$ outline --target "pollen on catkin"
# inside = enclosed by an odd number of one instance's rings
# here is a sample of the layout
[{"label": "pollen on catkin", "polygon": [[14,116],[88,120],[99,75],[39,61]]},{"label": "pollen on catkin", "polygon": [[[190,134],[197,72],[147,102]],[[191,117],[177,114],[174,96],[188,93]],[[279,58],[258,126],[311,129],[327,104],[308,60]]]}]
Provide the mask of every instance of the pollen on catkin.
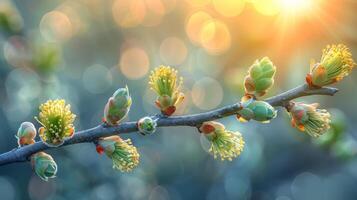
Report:
[{"label": "pollen on catkin", "polygon": [[292,119],[291,118],[291,123],[293,127],[295,127],[299,130],[305,132],[311,136],[314,137],[318,137],[327,132],[330,127],[330,124],[331,120],[330,121],[331,115],[324,109],[317,109],[318,105],[317,103],[313,104],[306,104],[298,102],[291,102],[289,106],[288,105],[288,110]]},{"label": "pollen on catkin", "polygon": [[35,117],[42,126],[39,130],[39,134],[42,141],[46,144],[50,146],[58,146],[63,144],[64,140],[73,136],[74,132],[74,127],[73,123],[75,119],[76,115],[72,113],[70,109],[70,105],[65,103],[65,100],[61,99],[57,99],[55,100],[49,100],[43,104],[39,106],[40,112],[38,117],[39,118]]},{"label": "pollen on catkin", "polygon": [[213,155],[215,159],[220,158],[223,162],[223,160],[227,160],[231,161],[242,153],[245,143],[242,136],[240,132],[236,131],[235,132],[231,131],[225,129],[224,125],[220,123],[212,121],[204,122],[199,129],[206,137],[210,141],[211,145],[209,150]]},{"label": "pollen on catkin", "polygon": [[152,90],[156,92],[158,96],[155,102],[158,108],[160,108],[161,112],[166,115],[170,116],[175,112],[178,105],[182,102],[184,98],[184,94],[180,90],[182,86],[183,82],[183,77],[177,78],[177,70],[174,69],[168,66],[159,66],[152,71],[149,80],[149,84]]},{"label": "pollen on catkin", "polygon": [[130,139],[124,140],[122,139],[118,136],[111,136],[109,137],[101,138],[98,142],[97,146],[97,150],[100,154],[104,152],[110,159],[112,159],[113,164],[113,168],[119,170],[123,172],[127,172],[131,171],[139,164],[139,160],[140,156],[135,146],[133,146],[131,141]]},{"label": "pollen on catkin", "polygon": [[329,45],[323,50],[322,55],[320,62],[316,63],[311,63],[310,69],[310,73],[306,77],[307,84],[311,87],[321,87],[335,83],[342,80],[345,77],[351,72],[353,68],[356,64],[352,59],[352,55],[348,47],[342,44],[336,45]]}]

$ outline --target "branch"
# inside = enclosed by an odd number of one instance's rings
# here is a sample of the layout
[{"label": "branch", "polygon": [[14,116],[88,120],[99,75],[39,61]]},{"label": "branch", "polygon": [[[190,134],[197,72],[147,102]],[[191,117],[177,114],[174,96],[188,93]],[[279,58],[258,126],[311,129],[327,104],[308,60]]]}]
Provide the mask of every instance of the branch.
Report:
[{"label": "branch", "polygon": [[[187,126],[196,127],[204,122],[218,119],[237,114],[241,106],[241,102],[223,107],[215,110],[197,114],[170,117],[158,116],[157,127],[179,126]],[[73,137],[65,141],[65,143],[59,147],[80,143],[87,143],[96,141],[98,138],[118,134],[136,132],[138,131],[136,122],[127,122],[116,126],[110,127],[103,125],[103,124],[93,128],[76,132]],[[289,101],[300,97],[314,95],[328,95],[333,96],[339,89],[329,87],[325,87],[318,89],[311,89],[305,84],[280,94],[264,100],[273,106],[283,106]],[[49,147],[40,141],[33,144],[18,148],[2,154],[0,156],[0,166],[12,163],[28,161],[31,155],[40,151],[57,147]]]}]

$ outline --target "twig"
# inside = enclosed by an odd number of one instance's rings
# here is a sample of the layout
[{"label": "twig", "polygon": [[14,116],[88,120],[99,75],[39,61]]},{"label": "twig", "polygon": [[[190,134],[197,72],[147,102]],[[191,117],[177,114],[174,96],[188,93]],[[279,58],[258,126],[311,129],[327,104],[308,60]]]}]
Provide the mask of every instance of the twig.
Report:
[{"label": "twig", "polygon": [[[72,138],[65,141],[63,145],[59,147],[49,147],[40,141],[34,144],[15,149],[0,155],[0,166],[17,162],[26,162],[30,156],[35,153],[41,151],[52,148],[59,148],[63,146],[80,143],[93,142],[102,137],[118,134],[136,132],[138,131],[136,122],[127,122],[113,127],[109,127],[101,125],[93,128],[76,132]],[[218,119],[233,115],[237,113],[241,107],[241,103],[236,103],[211,111],[197,114],[168,117],[158,117],[157,124],[158,127],[178,126],[187,126],[196,127],[204,122]],[[316,89],[311,89],[305,84],[280,94],[264,100],[273,106],[284,106],[289,101],[296,98],[313,95],[333,95],[339,90],[335,88],[327,87]]]}]

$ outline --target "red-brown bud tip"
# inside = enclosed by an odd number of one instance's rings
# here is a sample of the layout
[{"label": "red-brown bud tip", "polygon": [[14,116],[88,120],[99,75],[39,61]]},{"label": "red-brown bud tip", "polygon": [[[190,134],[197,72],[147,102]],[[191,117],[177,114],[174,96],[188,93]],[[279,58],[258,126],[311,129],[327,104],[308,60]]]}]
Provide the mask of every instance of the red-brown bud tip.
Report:
[{"label": "red-brown bud tip", "polygon": [[214,130],[215,132],[215,127],[209,124],[206,124],[202,125],[200,129],[202,133],[208,134],[213,132]]},{"label": "red-brown bud tip", "polygon": [[76,130],[72,127],[71,126],[69,133],[69,137],[72,137],[75,131]]},{"label": "red-brown bud tip", "polygon": [[176,111],[176,107],[174,106],[170,106],[164,110],[163,113],[164,114],[168,116],[170,116]]},{"label": "red-brown bud tip", "polygon": [[161,108],[161,105],[159,101],[157,100],[156,99],[155,104],[158,108]]},{"label": "red-brown bud tip", "polygon": [[306,82],[310,88],[320,88],[320,86],[317,86],[313,84],[312,80],[312,76],[309,72],[309,74],[307,74],[305,80],[306,78]]},{"label": "red-brown bud tip", "polygon": [[104,153],[104,148],[100,145],[96,145],[96,149],[97,153],[101,155],[102,154]]},{"label": "red-brown bud tip", "polygon": [[19,139],[19,144],[21,145],[25,145],[26,143],[26,139],[22,137]]}]

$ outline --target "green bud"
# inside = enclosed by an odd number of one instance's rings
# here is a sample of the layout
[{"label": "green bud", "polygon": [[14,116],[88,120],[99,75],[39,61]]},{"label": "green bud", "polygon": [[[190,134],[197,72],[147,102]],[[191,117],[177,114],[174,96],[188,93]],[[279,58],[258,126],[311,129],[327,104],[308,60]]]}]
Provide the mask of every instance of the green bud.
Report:
[{"label": "green bud", "polygon": [[154,133],[156,131],[156,127],[157,125],[156,120],[151,119],[153,118],[148,117],[145,117],[141,118],[138,122],[138,128],[140,133],[144,135],[148,135]]},{"label": "green bud", "polygon": [[34,137],[35,139],[37,132],[35,126],[30,122],[23,122],[20,126],[18,130],[17,135],[15,136],[17,139],[19,147],[20,146],[27,145],[35,143]]},{"label": "green bud", "polygon": [[114,96],[110,97],[105,107],[104,112],[104,119],[107,124],[112,125],[116,125],[126,117],[130,109],[131,103],[132,105],[132,100],[130,95],[129,92],[128,87],[124,88],[121,88],[116,91],[113,95]]},{"label": "green bud", "polygon": [[254,64],[250,67],[249,72],[249,73],[245,78],[244,83],[245,87],[245,91],[247,95],[252,95],[258,97],[263,96],[272,85],[273,85],[276,68],[273,64],[269,59],[268,57],[265,57],[260,60],[256,60]]},{"label": "green bud", "polygon": [[256,101],[252,99],[251,99],[244,103],[243,108],[239,111],[238,112],[237,116],[239,120],[244,121],[248,121],[252,119],[260,122],[265,123],[269,122],[272,119],[276,117],[277,113],[277,111],[268,103],[264,101]]},{"label": "green bud", "polygon": [[43,152],[39,152],[37,153],[32,155],[31,157],[31,161],[33,168],[35,172],[42,180],[47,181],[48,181],[49,178],[55,178],[57,171],[57,165],[56,163],[50,155]]}]

